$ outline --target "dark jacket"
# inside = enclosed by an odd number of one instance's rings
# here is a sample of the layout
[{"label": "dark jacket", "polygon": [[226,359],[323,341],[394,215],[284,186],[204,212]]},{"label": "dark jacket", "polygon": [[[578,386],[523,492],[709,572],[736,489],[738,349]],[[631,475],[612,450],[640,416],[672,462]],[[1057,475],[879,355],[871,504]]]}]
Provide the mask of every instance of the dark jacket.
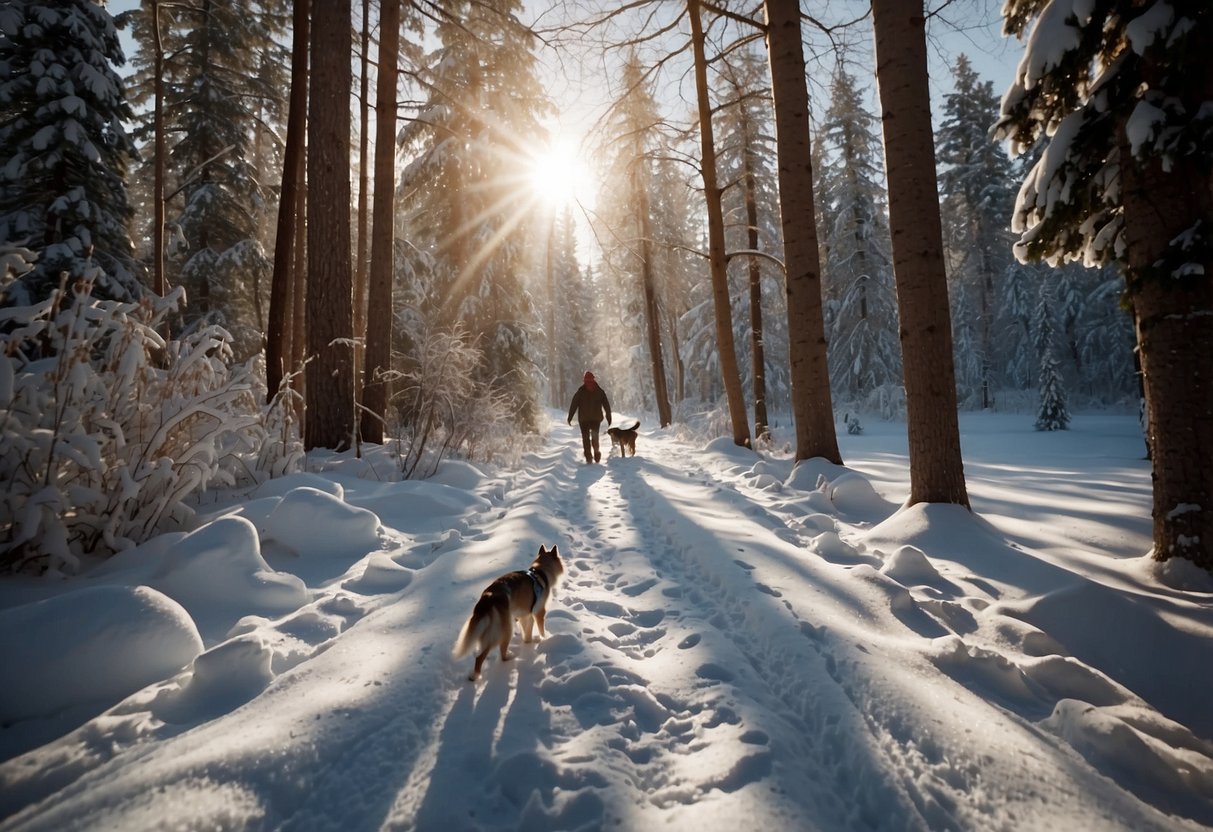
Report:
[{"label": "dark jacket", "polygon": [[568,422],[572,421],[574,414],[578,414],[578,420],[580,424],[599,424],[605,418],[609,426],[612,420],[610,404],[604,391],[601,387],[595,384],[592,390],[583,385],[577,390],[573,397],[568,416]]}]

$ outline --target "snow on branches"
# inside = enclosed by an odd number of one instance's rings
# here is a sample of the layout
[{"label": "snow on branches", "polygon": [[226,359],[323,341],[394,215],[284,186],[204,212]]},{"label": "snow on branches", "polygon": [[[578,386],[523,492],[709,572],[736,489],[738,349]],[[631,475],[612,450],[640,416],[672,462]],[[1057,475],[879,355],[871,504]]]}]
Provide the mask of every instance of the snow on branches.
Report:
[{"label": "snow on branches", "polygon": [[218,326],[202,327],[169,341],[161,335],[166,317],[176,313],[184,298],[180,290],[166,299],[147,297],[136,303],[92,298],[92,283],[81,281],[57,291],[39,304],[0,309],[0,444],[0,562],[9,568],[69,573],[79,570],[82,556],[107,556],[168,529],[185,527],[193,516],[186,500],[208,486],[235,485],[241,479],[260,479],[289,467],[290,447],[273,459],[265,457],[266,431],[250,365],[229,366],[231,336]]}]

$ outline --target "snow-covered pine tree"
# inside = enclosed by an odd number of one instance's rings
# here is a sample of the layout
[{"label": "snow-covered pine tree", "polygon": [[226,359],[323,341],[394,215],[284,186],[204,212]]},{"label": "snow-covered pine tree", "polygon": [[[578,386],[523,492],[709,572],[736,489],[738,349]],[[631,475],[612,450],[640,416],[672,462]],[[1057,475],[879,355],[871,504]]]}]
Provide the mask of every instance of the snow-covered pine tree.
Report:
[{"label": "snow-covered pine tree", "polygon": [[1088,265],[1116,263],[1126,275],[1127,303],[1133,311],[1149,420],[1149,441],[1154,467],[1154,558],[1182,557],[1213,570],[1213,411],[1213,264],[1213,106],[1213,67],[1206,50],[1213,37],[1213,5],[1203,0],[1109,0],[1097,4],[1008,0],[1003,9],[1005,31],[1020,36],[1031,33],[1013,85],[1004,96],[998,132],[1019,153],[1045,140],[1048,145],[1021,187],[1012,226],[1021,235],[1015,251],[1021,259],[1041,259],[1053,264],[1080,259]]},{"label": "snow-covered pine tree", "polygon": [[137,152],[123,125],[132,118],[122,79],[114,68],[125,63],[114,20],[103,6],[89,0],[12,0],[0,8],[0,244],[19,244],[38,256],[34,268],[8,287],[1,303],[26,305],[46,299],[59,285],[63,273],[70,283],[84,278],[93,279],[95,296],[129,301],[142,295],[128,227],[131,214],[124,177]]},{"label": "snow-covered pine tree", "polygon": [[[972,381],[976,391],[976,406],[983,408],[993,407],[995,389],[1002,383],[996,351],[999,281],[1005,274],[1012,240],[1007,227],[1012,202],[1013,164],[1000,147],[989,139],[988,132],[1000,113],[992,82],[980,80],[967,56],[959,55],[954,71],[954,91],[945,97],[944,116],[937,135],[937,159],[940,167],[939,184],[953,306],[953,324],[956,334],[964,327],[972,327],[974,338],[963,345],[958,337],[955,346],[959,383],[970,383],[962,370],[972,364],[977,370],[978,378]],[[962,310],[971,317],[963,321],[959,316]],[[975,351],[972,356],[962,355],[962,349]]]},{"label": "snow-covered pine tree", "polygon": [[411,242],[432,257],[434,284],[428,292],[424,314],[433,327],[450,328],[462,323],[483,355],[476,380],[503,393],[520,427],[537,426],[538,387],[532,365],[530,335],[538,320],[529,295],[523,289],[523,272],[528,261],[522,243],[533,233],[523,194],[528,155],[545,133],[539,121],[551,107],[537,76],[533,34],[519,23],[520,0],[454,0],[443,4],[436,29],[438,48],[426,57],[422,80],[427,93],[417,118],[404,127],[400,137],[409,164],[403,176],[401,208],[409,214]]},{"label": "snow-covered pine tree", "polygon": [[769,69],[764,56],[752,49],[726,54],[719,78],[721,106],[717,116],[719,137],[717,164],[725,189],[722,195],[732,294],[740,300],[734,312],[737,350],[743,385],[749,388],[754,409],[755,434],[760,437],[768,433],[773,405],[772,393],[787,382],[772,384],[769,377],[783,366],[786,379],[787,338],[769,337],[786,331],[786,301],[783,296],[781,271],[777,262],[758,255],[734,256],[737,251],[756,251],[779,257],[782,250],[773,122]]},{"label": "snow-covered pine tree", "polygon": [[[275,207],[269,193],[278,185],[280,149],[265,124],[281,126],[287,88],[284,71],[288,60],[279,41],[284,19],[272,0],[205,0],[192,4],[162,3],[158,16],[165,54],[163,65],[169,202],[166,215],[175,232],[167,259],[169,285],[183,284],[187,292],[186,323],[205,319],[223,324],[234,334],[236,357],[245,359],[261,349],[268,305],[270,265],[263,244],[270,232],[268,219]],[[136,85],[141,101],[150,97],[154,49],[149,0],[136,15]]]},{"label": "snow-covered pine tree", "polygon": [[[665,259],[668,240],[657,237],[672,230],[676,219],[660,217],[663,205],[676,206],[677,196],[658,192],[672,184],[657,159],[667,154],[668,138],[662,132],[664,121],[646,69],[634,54],[624,62],[619,78],[620,94],[607,120],[607,162],[599,198],[596,236],[603,245],[603,268],[598,275],[605,285],[625,288],[600,292],[608,325],[598,342],[616,380],[614,390],[619,406],[657,410],[654,362],[650,349],[649,327],[661,327],[663,302],[666,298],[665,276],[658,259]],[[645,307],[646,274],[658,301],[655,316]],[[668,366],[665,338],[661,338],[663,373]]]},{"label": "snow-covered pine tree", "polygon": [[576,226],[572,208],[567,206],[557,218],[553,228],[552,265],[557,307],[554,319],[554,331],[546,334],[555,344],[555,366],[549,382],[553,407],[567,406],[577,386],[577,381],[586,370],[591,368],[592,356],[589,349],[591,320],[594,307],[594,299],[587,289],[589,279],[582,271],[577,256]]},{"label": "snow-covered pine tree", "polygon": [[1067,397],[1057,353],[1057,330],[1054,322],[1056,299],[1052,284],[1046,281],[1040,284],[1039,298],[1035,317],[1037,325],[1034,339],[1034,343],[1039,362],[1039,406],[1035,427],[1039,431],[1064,430],[1068,428],[1070,417],[1067,407]]},{"label": "snow-covered pine tree", "polygon": [[865,108],[853,77],[840,66],[833,80],[830,106],[819,130],[824,162],[820,173],[819,202],[825,222],[821,230],[825,255],[824,292],[830,310],[829,351],[830,375],[838,400],[853,408],[867,409],[879,401],[898,401],[900,397],[874,396],[880,389],[901,386],[900,348],[898,343],[897,304],[892,268],[879,140],[875,119]]}]

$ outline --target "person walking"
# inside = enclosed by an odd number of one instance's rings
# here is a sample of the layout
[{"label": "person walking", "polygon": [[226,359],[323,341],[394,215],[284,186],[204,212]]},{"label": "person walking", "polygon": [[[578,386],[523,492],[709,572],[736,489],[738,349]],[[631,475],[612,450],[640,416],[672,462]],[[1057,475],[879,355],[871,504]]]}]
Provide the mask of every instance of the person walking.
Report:
[{"label": "person walking", "polygon": [[586,463],[600,462],[601,456],[599,446],[599,429],[604,417],[609,427],[612,421],[611,407],[604,390],[598,385],[592,372],[587,371],[583,377],[583,384],[574,394],[566,423],[571,425],[574,414],[577,415],[581,432]]}]

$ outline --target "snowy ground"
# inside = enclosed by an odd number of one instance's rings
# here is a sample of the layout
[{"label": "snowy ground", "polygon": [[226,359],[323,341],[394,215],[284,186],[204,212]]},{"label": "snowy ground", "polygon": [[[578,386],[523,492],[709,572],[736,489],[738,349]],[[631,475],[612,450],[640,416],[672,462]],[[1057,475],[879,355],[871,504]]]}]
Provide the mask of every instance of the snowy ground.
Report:
[{"label": "snowy ground", "polygon": [[[554,423],[550,446],[510,472],[449,463],[432,482],[391,484],[360,478],[365,462],[313,458],[326,472],[269,483],[188,537],[167,535],[66,586],[7,580],[0,590],[0,829],[635,829],[1186,829],[1213,826],[1213,709],[1207,704],[1213,655],[1213,581],[1181,570],[1161,576],[1141,554],[1149,547],[1149,475],[1133,418],[1079,414],[1068,433],[1035,433],[1027,416],[962,416],[966,468],[976,516],[940,505],[895,512],[906,491],[904,426],[869,423],[863,435],[840,437],[850,470],[756,455],[717,441],[707,448],[642,427],[637,457],[584,466],[573,430]],[[449,647],[479,592],[497,573],[525,567],[543,543],[558,543],[568,571],[549,608],[549,637],[504,665],[493,656],[479,685],[465,681],[471,659],[452,660]]]}]

